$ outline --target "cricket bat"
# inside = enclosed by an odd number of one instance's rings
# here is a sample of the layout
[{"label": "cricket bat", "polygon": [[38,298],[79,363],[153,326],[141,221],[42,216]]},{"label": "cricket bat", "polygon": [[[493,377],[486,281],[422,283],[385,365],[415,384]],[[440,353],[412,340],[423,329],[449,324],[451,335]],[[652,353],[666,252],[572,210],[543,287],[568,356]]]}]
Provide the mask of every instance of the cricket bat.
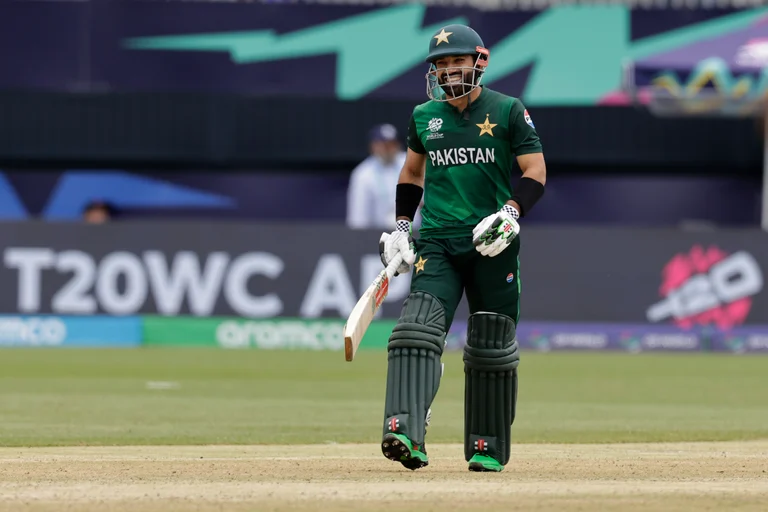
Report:
[{"label": "cricket bat", "polygon": [[345,345],[345,361],[352,361],[368,327],[389,292],[389,283],[397,269],[402,262],[402,254],[397,254],[385,269],[383,269],[370,285],[352,310],[343,328],[343,333]]}]

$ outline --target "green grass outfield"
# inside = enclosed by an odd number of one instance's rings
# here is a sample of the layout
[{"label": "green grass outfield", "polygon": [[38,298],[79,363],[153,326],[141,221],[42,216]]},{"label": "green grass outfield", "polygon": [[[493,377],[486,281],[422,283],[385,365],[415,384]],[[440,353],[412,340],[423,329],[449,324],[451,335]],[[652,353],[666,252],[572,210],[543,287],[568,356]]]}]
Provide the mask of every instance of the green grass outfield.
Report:
[{"label": "green grass outfield", "polygon": [[[0,444],[6,446],[112,444],[241,444],[378,442],[381,432],[386,364],[385,351],[361,351],[355,361],[347,364],[341,352],[273,351],[170,348],[166,349],[0,349]],[[768,438],[768,358],[710,354],[524,353],[520,369],[518,416],[512,431],[516,442],[610,442],[699,441]],[[435,403],[427,442],[458,442],[463,438],[463,367],[459,351],[445,354],[445,374]]]}]

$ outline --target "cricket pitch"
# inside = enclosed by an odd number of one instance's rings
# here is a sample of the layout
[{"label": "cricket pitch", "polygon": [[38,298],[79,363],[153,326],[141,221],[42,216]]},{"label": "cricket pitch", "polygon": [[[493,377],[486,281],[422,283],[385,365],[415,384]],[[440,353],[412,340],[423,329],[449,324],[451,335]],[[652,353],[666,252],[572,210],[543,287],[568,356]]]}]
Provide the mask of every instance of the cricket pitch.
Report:
[{"label": "cricket pitch", "polygon": [[768,499],[768,440],[739,442],[626,444],[514,444],[512,460],[503,473],[469,473],[459,444],[428,446],[431,465],[413,473],[384,458],[375,444],[201,446],[0,448],[0,510],[29,511],[189,511],[359,511],[363,512],[399,510],[457,512],[492,508],[535,511],[746,510],[763,510]]}]

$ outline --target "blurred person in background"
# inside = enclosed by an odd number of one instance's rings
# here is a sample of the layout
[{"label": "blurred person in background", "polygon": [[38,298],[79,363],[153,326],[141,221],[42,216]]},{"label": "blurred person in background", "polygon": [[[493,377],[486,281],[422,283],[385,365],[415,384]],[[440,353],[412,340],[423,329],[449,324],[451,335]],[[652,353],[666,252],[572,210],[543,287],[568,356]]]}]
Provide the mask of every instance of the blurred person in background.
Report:
[{"label": "blurred person in background", "polygon": [[103,201],[96,200],[88,203],[83,210],[83,219],[85,223],[92,224],[102,224],[111,221],[115,213],[114,207],[108,203]]},{"label": "blurred person in background", "polygon": [[398,179],[406,157],[397,129],[392,124],[382,124],[373,127],[369,136],[369,156],[354,168],[351,174],[347,197],[347,227],[354,229],[373,229],[378,228],[390,230],[395,229],[395,196]]}]

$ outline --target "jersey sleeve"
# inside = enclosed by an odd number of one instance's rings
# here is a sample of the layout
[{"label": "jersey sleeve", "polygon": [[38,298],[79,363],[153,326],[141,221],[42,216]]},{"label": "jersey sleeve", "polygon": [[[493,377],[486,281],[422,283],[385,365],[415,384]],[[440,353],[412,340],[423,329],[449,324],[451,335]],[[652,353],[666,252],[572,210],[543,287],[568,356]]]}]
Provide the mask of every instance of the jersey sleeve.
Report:
[{"label": "jersey sleeve", "polygon": [[426,150],[424,147],[422,142],[419,137],[415,122],[413,113],[410,118],[407,137],[407,146],[412,150],[417,153],[421,154],[425,154]]},{"label": "jersey sleeve", "polygon": [[523,104],[520,100],[515,100],[510,111],[509,126],[509,133],[511,149],[516,156],[527,154],[542,152],[542,146],[537,132],[531,117]]}]

